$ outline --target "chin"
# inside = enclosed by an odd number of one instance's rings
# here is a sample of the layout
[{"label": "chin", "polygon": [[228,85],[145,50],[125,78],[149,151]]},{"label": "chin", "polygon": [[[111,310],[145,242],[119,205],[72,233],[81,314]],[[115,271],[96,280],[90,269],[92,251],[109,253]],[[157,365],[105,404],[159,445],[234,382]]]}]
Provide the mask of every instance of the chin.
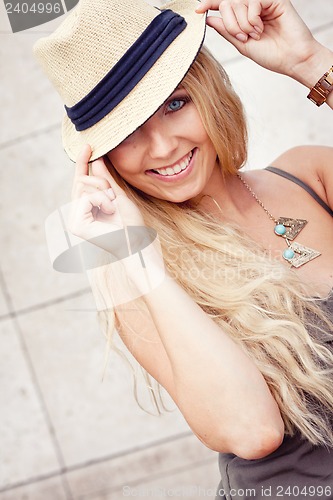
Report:
[{"label": "chin", "polygon": [[192,199],[193,197],[194,196],[181,195],[181,194],[178,196],[174,196],[171,198],[167,197],[163,198],[166,202],[167,201],[171,203],[175,203],[176,204],[186,202]]}]

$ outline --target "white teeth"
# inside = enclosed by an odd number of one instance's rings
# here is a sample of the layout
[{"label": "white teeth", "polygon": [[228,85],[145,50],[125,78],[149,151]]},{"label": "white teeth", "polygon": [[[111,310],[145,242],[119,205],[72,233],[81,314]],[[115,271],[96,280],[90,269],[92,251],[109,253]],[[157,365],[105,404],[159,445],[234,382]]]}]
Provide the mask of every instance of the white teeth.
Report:
[{"label": "white teeth", "polygon": [[169,175],[174,175],[186,169],[189,164],[191,159],[193,155],[191,151],[186,160],[182,161],[180,164],[176,164],[174,167],[170,167],[162,169],[155,169],[155,171],[164,176]]}]

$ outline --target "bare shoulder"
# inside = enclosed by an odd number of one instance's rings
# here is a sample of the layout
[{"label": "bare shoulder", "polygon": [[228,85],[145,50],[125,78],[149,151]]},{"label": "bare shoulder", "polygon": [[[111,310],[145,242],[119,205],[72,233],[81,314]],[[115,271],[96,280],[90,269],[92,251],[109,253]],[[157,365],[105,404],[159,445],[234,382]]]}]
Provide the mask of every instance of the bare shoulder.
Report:
[{"label": "bare shoulder", "polygon": [[271,165],[282,169],[294,175],[306,183],[328,204],[332,207],[333,201],[333,147],[325,146],[298,146],[287,151],[274,160]]},{"label": "bare shoulder", "polygon": [[303,181],[308,177],[310,178],[315,173],[321,175],[325,169],[332,169],[333,157],[333,147],[325,146],[298,146],[288,150],[272,162],[272,165],[282,168],[295,175],[299,174]]}]

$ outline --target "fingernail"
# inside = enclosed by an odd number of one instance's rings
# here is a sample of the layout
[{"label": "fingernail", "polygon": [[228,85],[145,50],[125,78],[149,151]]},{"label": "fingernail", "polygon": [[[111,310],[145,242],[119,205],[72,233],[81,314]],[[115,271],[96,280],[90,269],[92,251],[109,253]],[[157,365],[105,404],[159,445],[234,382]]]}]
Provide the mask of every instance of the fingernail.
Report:
[{"label": "fingernail", "polygon": [[250,37],[256,40],[260,40],[260,35],[258,33],[252,32],[248,34],[250,35],[248,36],[252,36]]},{"label": "fingernail", "polygon": [[248,38],[248,36],[242,33],[240,33],[236,35],[236,37],[239,41],[244,42],[246,42]]},{"label": "fingernail", "polygon": [[257,33],[261,34],[263,30],[262,29],[262,28],[258,26],[254,26],[254,30],[255,29]]}]

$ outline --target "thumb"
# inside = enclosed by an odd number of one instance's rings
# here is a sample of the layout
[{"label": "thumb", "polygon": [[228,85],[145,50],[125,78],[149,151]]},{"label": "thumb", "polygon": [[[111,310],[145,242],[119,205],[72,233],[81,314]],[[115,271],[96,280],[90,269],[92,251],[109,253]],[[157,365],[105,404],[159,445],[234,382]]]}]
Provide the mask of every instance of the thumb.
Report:
[{"label": "thumb", "polygon": [[197,13],[204,13],[208,11],[209,10],[219,10],[220,0],[202,0],[196,10]]},{"label": "thumb", "polygon": [[108,181],[116,196],[122,195],[127,197],[125,191],[121,188],[113,177],[106,165],[105,159],[101,157],[91,163],[91,175],[104,178]]}]

